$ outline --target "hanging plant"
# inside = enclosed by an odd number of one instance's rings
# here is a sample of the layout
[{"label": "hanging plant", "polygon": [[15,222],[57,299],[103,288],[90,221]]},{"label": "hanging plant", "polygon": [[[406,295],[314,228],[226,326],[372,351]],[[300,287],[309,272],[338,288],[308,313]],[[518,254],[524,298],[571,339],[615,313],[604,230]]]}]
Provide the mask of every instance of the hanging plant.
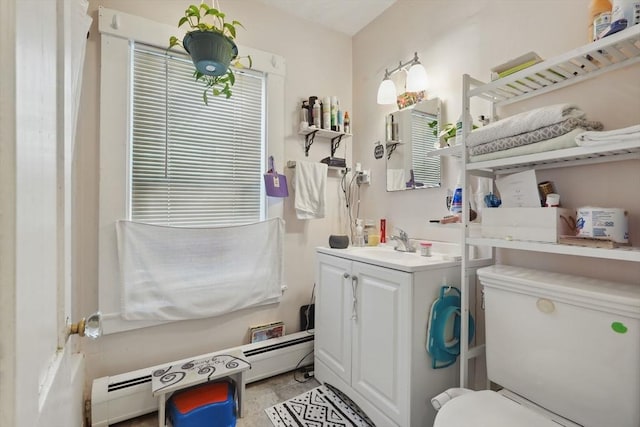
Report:
[{"label": "hanging plant", "polygon": [[[180,45],[189,53],[196,69],[193,74],[196,81],[201,81],[206,85],[203,94],[203,100],[208,106],[208,93],[210,89],[214,96],[225,95],[227,99],[232,96],[231,88],[235,83],[235,74],[230,66],[232,61],[235,67],[242,68],[243,65],[238,57],[238,48],[234,41],[237,27],[244,28],[240,22],[234,20],[230,22],[225,21],[225,14],[218,9],[203,3],[198,6],[190,5],[178,22],[178,27],[188,25],[191,29],[184,37],[182,42],[175,36],[170,37],[169,48]],[[247,55],[248,67],[252,66],[251,58]]]}]

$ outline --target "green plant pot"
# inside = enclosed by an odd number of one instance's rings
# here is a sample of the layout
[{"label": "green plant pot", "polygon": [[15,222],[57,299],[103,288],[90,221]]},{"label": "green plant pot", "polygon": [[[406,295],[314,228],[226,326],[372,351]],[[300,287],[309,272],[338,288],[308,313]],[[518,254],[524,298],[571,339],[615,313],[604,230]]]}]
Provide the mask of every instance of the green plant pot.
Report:
[{"label": "green plant pot", "polygon": [[224,75],[227,71],[230,63],[238,54],[238,50],[236,44],[230,39],[217,32],[205,31],[193,31],[186,34],[183,40],[183,45],[185,49],[190,55],[197,70],[203,74],[213,76],[219,76]]}]

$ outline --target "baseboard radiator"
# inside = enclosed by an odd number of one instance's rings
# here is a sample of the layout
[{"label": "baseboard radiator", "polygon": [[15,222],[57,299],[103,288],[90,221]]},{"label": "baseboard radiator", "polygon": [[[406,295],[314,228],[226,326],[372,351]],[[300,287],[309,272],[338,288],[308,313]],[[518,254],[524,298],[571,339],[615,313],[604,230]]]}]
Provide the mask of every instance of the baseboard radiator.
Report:
[{"label": "baseboard radiator", "polygon": [[[162,366],[183,363],[193,359],[207,357],[206,354],[117,375],[95,379],[92,384],[91,397],[91,427],[107,427],[112,424],[156,411],[158,404],[157,399],[152,396],[151,387],[151,372]],[[314,335],[304,331],[282,337],[245,345],[239,347],[253,367],[246,373],[246,384],[296,369],[301,360],[305,358],[300,366],[310,365],[313,361],[313,357],[309,354],[313,352]]]}]

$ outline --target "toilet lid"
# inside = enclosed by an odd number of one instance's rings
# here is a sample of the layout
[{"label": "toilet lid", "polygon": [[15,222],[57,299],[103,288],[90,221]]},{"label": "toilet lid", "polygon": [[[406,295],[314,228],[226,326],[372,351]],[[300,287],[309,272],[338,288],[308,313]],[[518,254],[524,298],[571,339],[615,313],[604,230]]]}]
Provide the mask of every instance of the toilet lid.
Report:
[{"label": "toilet lid", "polygon": [[438,412],[433,427],[559,427],[556,423],[538,413],[519,404],[493,391],[485,390],[459,396],[446,403]]}]

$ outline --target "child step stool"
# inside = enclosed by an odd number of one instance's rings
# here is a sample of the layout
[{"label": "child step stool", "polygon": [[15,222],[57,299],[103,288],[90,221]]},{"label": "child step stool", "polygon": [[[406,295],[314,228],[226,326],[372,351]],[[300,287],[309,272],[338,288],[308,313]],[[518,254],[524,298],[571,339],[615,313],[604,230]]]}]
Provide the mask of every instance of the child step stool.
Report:
[{"label": "child step stool", "polygon": [[202,384],[176,393],[169,399],[168,406],[169,416],[174,427],[235,427],[236,423],[234,391],[233,385],[226,381],[221,381]]},{"label": "child step stool", "polygon": [[[197,385],[215,382],[225,378],[230,378],[236,386],[232,390],[237,396],[237,416],[243,418],[243,396],[245,388],[244,375],[245,371],[251,368],[250,363],[244,359],[244,353],[238,349],[230,349],[223,352],[210,354],[202,357],[187,361],[179,361],[174,364],[158,368],[153,371],[151,377],[152,395],[158,398],[158,421],[159,427],[165,427],[166,397],[177,393],[182,390],[188,390]],[[206,425],[210,427],[226,426],[232,426],[236,424],[220,424],[214,422]],[[202,426],[202,424],[190,424],[174,424],[174,427],[181,427]]]}]

